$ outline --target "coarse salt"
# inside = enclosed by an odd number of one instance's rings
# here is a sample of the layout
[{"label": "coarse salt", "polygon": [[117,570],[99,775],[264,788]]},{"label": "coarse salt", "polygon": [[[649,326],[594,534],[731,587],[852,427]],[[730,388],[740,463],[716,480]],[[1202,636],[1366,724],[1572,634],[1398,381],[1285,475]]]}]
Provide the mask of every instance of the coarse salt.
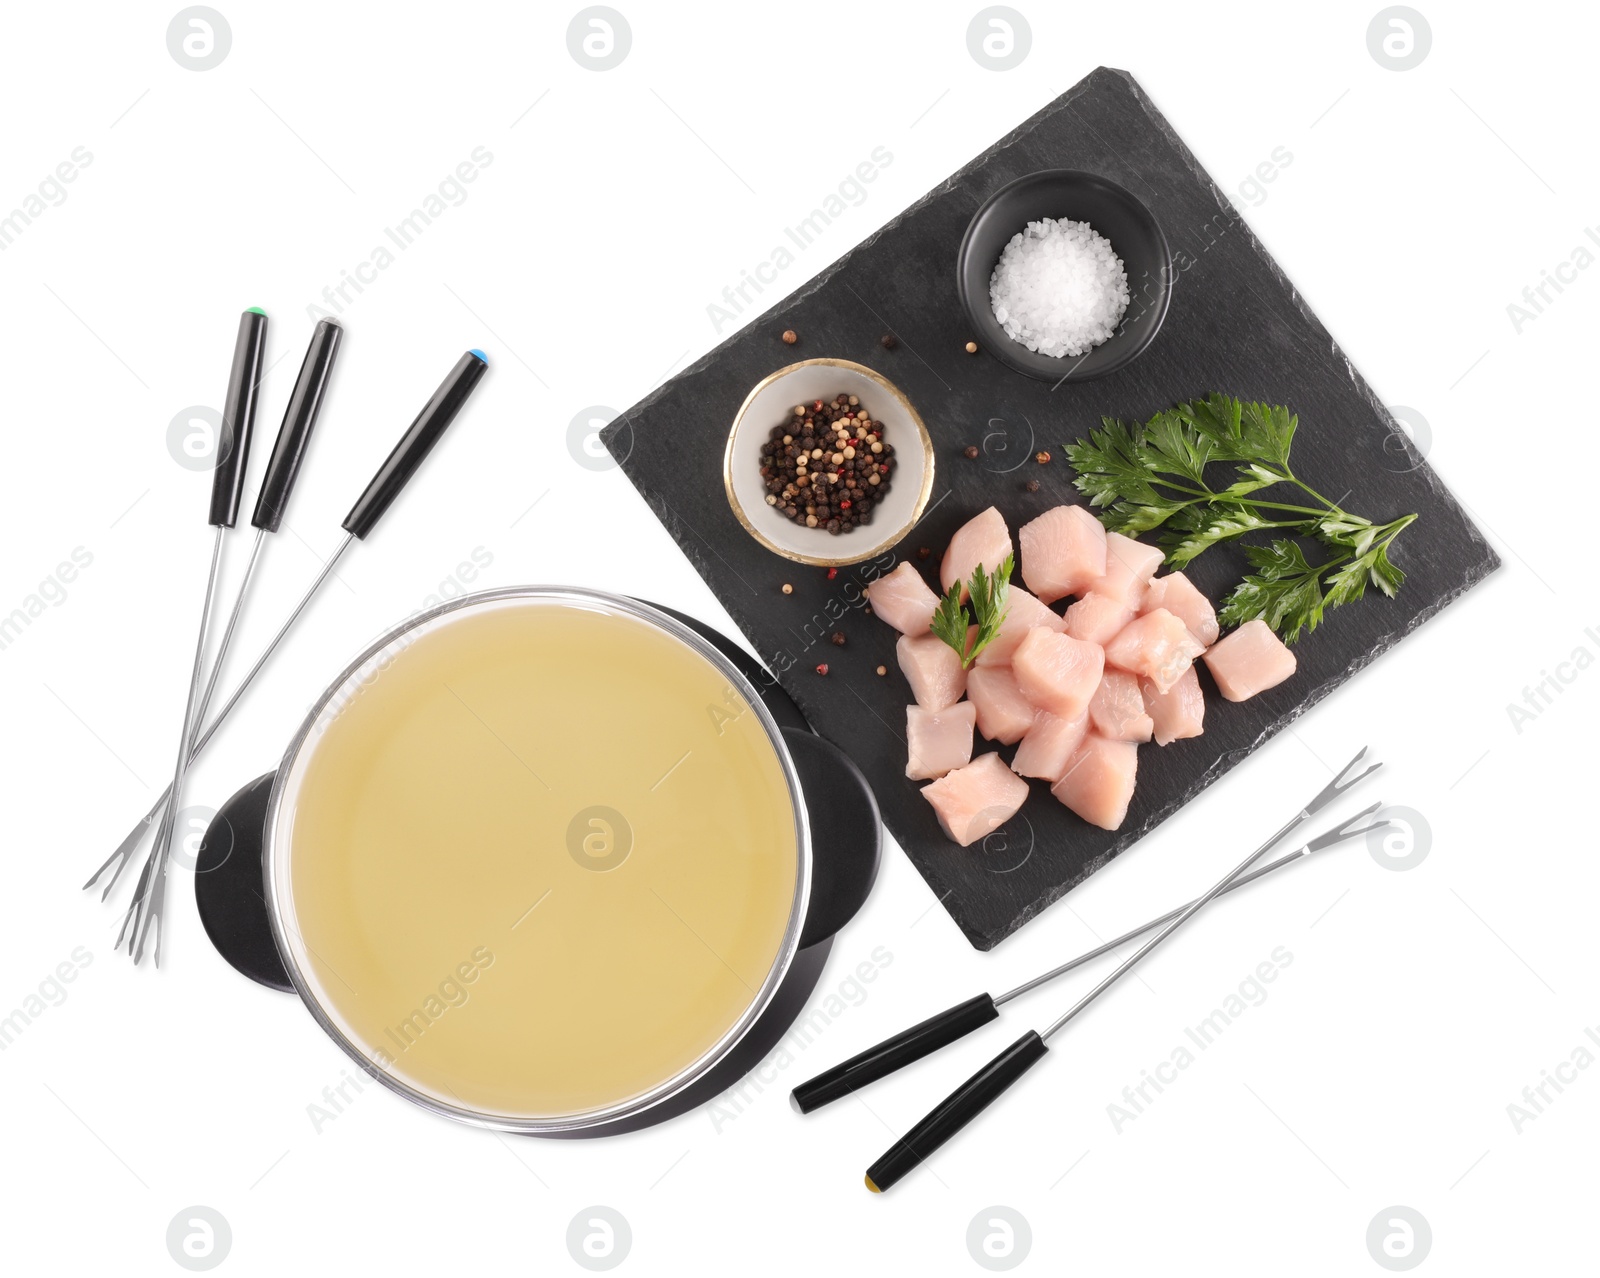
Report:
[{"label": "coarse salt", "polygon": [[1007,243],[992,274],[989,291],[993,313],[1008,337],[1033,351],[1052,357],[1077,357],[1110,339],[1126,312],[1130,297],[1124,265],[1109,241],[1086,222],[1047,218],[1029,223]]}]

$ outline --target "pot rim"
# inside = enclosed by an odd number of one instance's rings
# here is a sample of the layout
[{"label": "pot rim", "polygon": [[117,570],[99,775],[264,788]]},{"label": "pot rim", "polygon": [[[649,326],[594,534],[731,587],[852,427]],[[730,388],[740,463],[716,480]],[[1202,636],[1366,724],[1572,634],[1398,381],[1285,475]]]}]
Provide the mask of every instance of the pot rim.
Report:
[{"label": "pot rim", "polygon": [[[776,721],[753,683],[708,640],[675,618],[637,599],[600,590],[564,585],[525,585],[482,591],[452,599],[415,614],[380,634],[324,689],[291,740],[278,767],[267,806],[262,857],[266,905],[274,940],[294,989],[319,1025],[363,1070],[385,1086],[427,1110],[481,1128],[530,1135],[576,1132],[605,1126],[661,1104],[694,1083],[722,1060],[766,1013],[798,951],[810,899],[813,857],[808,813],[800,775]],[[280,908],[280,892],[288,889],[286,863],[291,848],[282,822],[285,806],[301,782],[295,766],[311,759],[318,727],[330,704],[362,673],[388,656],[397,642],[416,635],[455,613],[519,600],[559,603],[623,613],[664,631],[713,664],[751,706],[779,760],[791,798],[798,865],[788,922],[776,956],[760,989],[736,1022],[693,1063],[643,1094],[605,1107],[564,1116],[530,1117],[481,1111],[446,1103],[399,1078],[372,1059],[322,1003],[312,982],[303,973]],[[380,664],[363,681],[376,677]]]}]

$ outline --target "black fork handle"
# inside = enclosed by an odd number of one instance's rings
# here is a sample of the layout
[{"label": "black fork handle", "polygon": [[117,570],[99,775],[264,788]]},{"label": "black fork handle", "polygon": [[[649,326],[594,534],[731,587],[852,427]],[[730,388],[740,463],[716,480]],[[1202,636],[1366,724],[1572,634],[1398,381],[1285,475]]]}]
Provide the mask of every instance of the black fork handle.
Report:
[{"label": "black fork handle", "polygon": [[802,1114],[814,1111],[937,1051],[998,1017],[998,1009],[991,995],[984,993],[947,1009],[875,1045],[793,1089],[790,1103]]},{"label": "black fork handle", "polygon": [[977,1116],[1049,1052],[1038,1032],[1029,1031],[965,1082],[935,1108],[904,1137],[895,1143],[866,1173],[866,1186],[873,1192],[884,1192],[924,1161]]}]

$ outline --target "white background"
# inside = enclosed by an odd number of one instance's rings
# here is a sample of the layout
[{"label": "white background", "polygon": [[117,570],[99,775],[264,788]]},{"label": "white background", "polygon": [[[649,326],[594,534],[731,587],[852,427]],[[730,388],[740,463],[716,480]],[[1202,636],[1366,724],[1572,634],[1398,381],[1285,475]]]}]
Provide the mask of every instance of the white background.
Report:
[{"label": "white background", "polygon": [[[233,31],[228,58],[204,73],[179,66],[164,42],[176,5],[16,6],[0,43],[0,212],[16,206],[80,145],[93,161],[0,255],[0,365],[5,399],[0,614],[22,604],[77,546],[93,561],[0,656],[6,848],[0,1015],[19,1005],[80,945],[93,961],[1,1054],[0,1243],[8,1272],[177,1272],[164,1238],[179,1209],[204,1204],[232,1226],[224,1273],[379,1272],[438,1264],[484,1274],[575,1271],[564,1239],[579,1209],[603,1203],[627,1217],[635,1272],[977,1272],[965,1240],[973,1216],[1003,1204],[1031,1223],[1027,1272],[1377,1273],[1365,1233],[1381,1209],[1406,1205],[1432,1226],[1424,1272],[1543,1272],[1590,1265],[1600,1067],[1587,1069],[1519,1132],[1506,1110],[1600,1023],[1592,945],[1595,670],[1518,733],[1505,708],[1578,646],[1600,653],[1592,579],[1593,340],[1600,271],[1584,273],[1518,334],[1506,307],[1575,249],[1600,215],[1593,155],[1595,19],[1572,6],[1422,4],[1434,44],[1413,71],[1380,67],[1365,42],[1377,4],[1020,5],[1033,46],[1016,70],[991,72],[967,52],[973,4],[663,5],[621,0],[633,47],[613,71],[581,68],[565,42],[576,7],[218,3]],[[651,596],[727,627],[727,617],[620,473],[575,461],[567,423],[591,404],[623,409],[718,340],[706,307],[879,145],[894,163],[782,280],[795,287],[1100,63],[1130,69],[1223,188],[1235,190],[1278,146],[1293,156],[1246,217],[1382,397],[1426,418],[1431,459],[1505,557],[1503,569],[994,954],[972,951],[892,844],[871,903],[840,939],[823,993],[880,946],[893,960],[855,1002],[731,1119],[704,1111],[615,1141],[509,1141],[433,1118],[372,1085],[318,1133],[306,1111],[347,1064],[295,1000],[248,984],[213,954],[194,916],[190,875],[175,873],[165,967],[137,970],[110,948],[119,911],[77,889],[165,781],[208,553],[207,478],[168,456],[167,425],[183,407],[220,401],[238,311],[260,304],[274,320],[251,495],[322,296],[478,146],[494,157],[477,182],[342,314],[346,348],[285,529],[270,545],[239,653],[256,649],[338,540],[338,522],[398,434],[463,349],[482,345],[493,368],[469,409],[371,541],[356,548],[254,695],[191,776],[190,802],[215,804],[274,762],[309,700],[369,637],[441,590],[480,546],[494,561],[472,585],[568,581]],[[799,1120],[783,1094],[802,1078],[956,999],[1005,988],[1203,888],[1364,742],[1390,763],[1377,796],[1424,814],[1432,850],[1417,869],[1394,873],[1354,844],[1223,903],[1057,1041],[1049,1059],[924,1170],[882,1198],[863,1191],[863,1169],[962,1076],[1088,988],[1089,972],[1009,1006],[1001,1023],[855,1100]],[[1120,1133],[1106,1110],[1279,945],[1294,956],[1269,993]]]}]

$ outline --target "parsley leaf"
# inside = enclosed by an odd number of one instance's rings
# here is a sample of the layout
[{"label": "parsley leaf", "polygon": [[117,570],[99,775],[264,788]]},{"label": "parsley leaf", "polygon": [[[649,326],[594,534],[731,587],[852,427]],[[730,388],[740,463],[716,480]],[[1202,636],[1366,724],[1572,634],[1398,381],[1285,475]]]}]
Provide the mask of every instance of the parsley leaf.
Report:
[{"label": "parsley leaf", "polygon": [[1204,469],[1212,459],[1214,446],[1208,437],[1188,429],[1180,413],[1176,411],[1157,413],[1144,428],[1144,439],[1151,455],[1151,461],[1162,473],[1180,478],[1197,489],[1205,490]]},{"label": "parsley leaf", "polygon": [[[958,581],[943,595],[931,621],[929,629],[961,656],[963,668],[970,668],[977,656],[997,635],[1008,611],[1009,581],[1014,565],[1013,556],[1009,553],[994,574],[989,574],[981,564],[976,567],[967,586],[972,613],[972,621],[961,601],[963,584]],[[967,632],[973,623],[977,628],[969,649]]]},{"label": "parsley leaf", "polygon": [[1247,559],[1258,571],[1249,575],[1227,596],[1218,618],[1227,625],[1238,625],[1255,618],[1263,619],[1288,642],[1293,642],[1304,628],[1314,629],[1321,622],[1326,602],[1320,583],[1321,566],[1310,566],[1296,541],[1280,539],[1265,547],[1251,546],[1246,548]]},{"label": "parsley leaf", "polygon": [[[1268,520],[1257,510],[1247,505],[1209,508],[1191,508],[1159,542],[1167,551],[1166,562],[1175,569],[1181,569],[1213,545],[1248,533],[1287,526],[1284,522]],[[1291,521],[1290,526],[1299,526]]]},{"label": "parsley leaf", "polygon": [[1106,506],[1115,502],[1154,503],[1161,500],[1151,483],[1150,468],[1146,461],[1142,434],[1113,419],[1105,418],[1101,430],[1091,430],[1085,440],[1065,446],[1065,451],[1078,473],[1076,485],[1090,500],[1092,506]]},{"label": "parsley leaf", "polygon": [[961,602],[962,583],[957,582],[943,595],[930,623],[930,629],[944,642],[964,657],[969,624],[966,611]]}]

